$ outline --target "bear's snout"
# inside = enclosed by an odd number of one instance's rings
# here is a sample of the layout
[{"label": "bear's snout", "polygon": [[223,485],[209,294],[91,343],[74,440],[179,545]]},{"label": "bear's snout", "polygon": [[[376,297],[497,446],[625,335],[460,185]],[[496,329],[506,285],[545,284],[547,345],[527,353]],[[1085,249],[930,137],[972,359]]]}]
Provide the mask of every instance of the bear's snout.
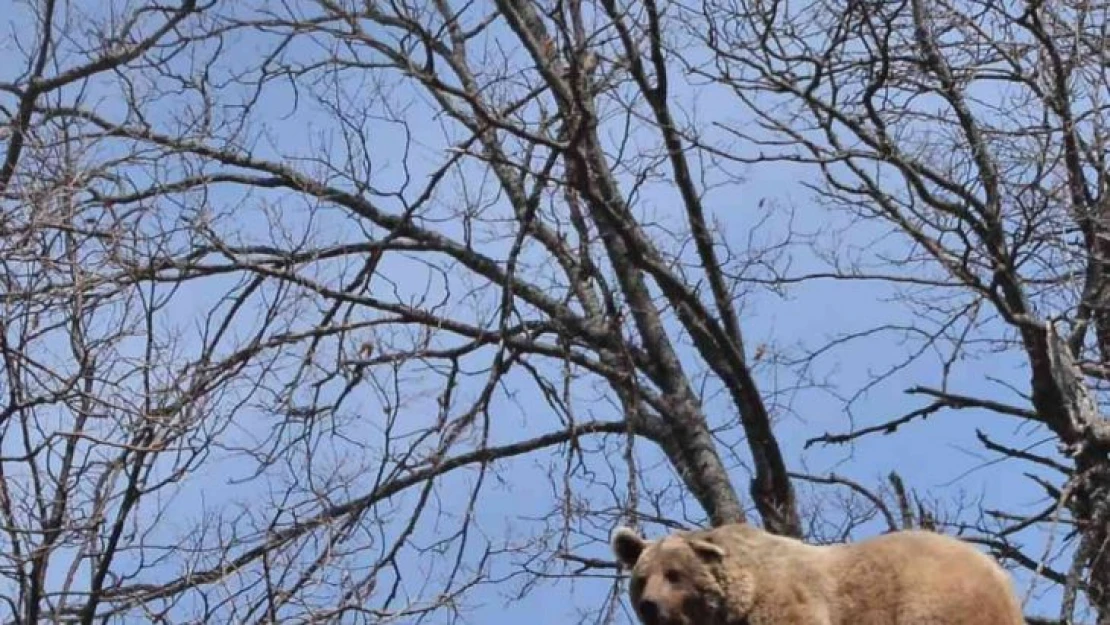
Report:
[{"label": "bear's snout", "polygon": [[653,599],[643,598],[637,604],[637,610],[641,620],[644,625],[688,625],[690,622],[687,615],[668,607],[665,602]]}]

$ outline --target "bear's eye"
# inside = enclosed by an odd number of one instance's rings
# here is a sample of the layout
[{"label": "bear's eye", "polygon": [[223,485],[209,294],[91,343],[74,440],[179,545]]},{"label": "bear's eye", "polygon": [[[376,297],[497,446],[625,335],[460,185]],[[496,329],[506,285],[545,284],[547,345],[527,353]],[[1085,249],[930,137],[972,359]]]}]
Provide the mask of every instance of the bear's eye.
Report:
[{"label": "bear's eye", "polygon": [[669,569],[665,571],[664,576],[668,583],[675,584],[679,582],[681,578],[681,575],[678,570],[674,569]]}]

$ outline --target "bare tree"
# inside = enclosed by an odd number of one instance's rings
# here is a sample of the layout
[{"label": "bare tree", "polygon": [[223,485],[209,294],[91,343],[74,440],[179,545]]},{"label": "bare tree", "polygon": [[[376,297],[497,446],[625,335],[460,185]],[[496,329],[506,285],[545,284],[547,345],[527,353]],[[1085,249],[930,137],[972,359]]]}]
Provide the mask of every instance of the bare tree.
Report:
[{"label": "bare tree", "polygon": [[[621,520],[663,526],[755,520],[777,533],[824,538],[831,518],[841,539],[878,516],[887,527],[919,525],[963,533],[1063,588],[1064,621],[1080,593],[1103,615],[1105,430],[1096,407],[1104,318],[1100,237],[1102,8],[1040,5],[1017,9],[901,3],[718,3],[346,0],[69,4],[47,0],[12,5],[5,48],[19,60],[0,74],[4,401],[0,448],[3,593],[13,621],[310,622],[443,621],[502,600],[491,588],[526,594],[542,583],[596,579],[603,608],[580,618],[603,623],[622,616],[604,539]],[[741,314],[760,298],[826,278],[883,282],[917,320],[911,337],[951,359],[987,350],[1021,353],[1031,372],[1029,407],[922,385],[912,391],[931,402],[896,421],[813,438],[814,443],[847,443],[948,409],[979,408],[1041,426],[1071,451],[1065,461],[981,436],[988,449],[1060,473],[1056,483],[1035,475],[1060,504],[1034,518],[925,501],[894,476],[888,492],[828,471],[800,472],[773,426],[800,387],[827,387],[811,369],[853,336],[790,357],[775,345],[745,340]],[[837,243],[832,233],[794,228],[791,210],[741,195],[744,175],[781,159],[800,165],[820,198],[859,217],[851,233],[881,225],[905,242],[898,257],[828,258],[833,269],[808,276],[789,272],[791,255]],[[1020,547],[1018,532],[1052,533],[1057,526],[1078,529],[1073,571]],[[1001,81],[1026,95],[1001,107],[980,103],[977,83]],[[798,481],[848,496],[798,501]],[[697,103],[708,92],[728,95],[728,108],[703,114]],[[739,205],[749,220],[738,227],[724,210]],[[1051,320],[1072,321],[1061,343]],[[730,123],[740,114],[759,121],[757,129]]]},{"label": "bare tree", "polygon": [[[1051,471],[1034,475],[1050,497],[1043,514],[1012,516],[981,537],[1003,555],[1065,587],[1061,621],[1073,622],[1076,592],[1086,596],[1102,624],[1110,621],[1110,564],[1103,552],[1107,539],[1107,424],[1097,405],[1108,355],[1107,262],[1107,6],[1103,3],[1043,2],[907,1],[786,3],[741,0],[680,8],[688,34],[713,52],[684,56],[689,71],[730,93],[733,102],[759,119],[750,128],[720,123],[717,131],[745,141],[729,156],[743,162],[790,162],[820,171],[811,188],[828,205],[855,217],[859,225],[895,234],[904,247],[858,258],[833,257],[828,271],[789,280],[840,278],[890,281],[921,319],[921,342],[941,346],[949,364],[984,352],[1021,355],[1028,381],[1010,391],[1017,403],[961,394],[962,381],[944,372],[941,387],[908,389],[931,403],[903,418],[843,436],[822,437],[826,444],[893,429],[941,410],[977,408],[1036,427],[1042,450],[1019,449],[979,435],[987,451]],[[1057,570],[1037,554],[1023,553],[1013,536],[1031,529],[1050,533],[1056,527],[1065,535],[1075,562]],[[1054,441],[1062,447],[1063,457],[1043,445]],[[978,361],[989,373],[991,360]]]}]

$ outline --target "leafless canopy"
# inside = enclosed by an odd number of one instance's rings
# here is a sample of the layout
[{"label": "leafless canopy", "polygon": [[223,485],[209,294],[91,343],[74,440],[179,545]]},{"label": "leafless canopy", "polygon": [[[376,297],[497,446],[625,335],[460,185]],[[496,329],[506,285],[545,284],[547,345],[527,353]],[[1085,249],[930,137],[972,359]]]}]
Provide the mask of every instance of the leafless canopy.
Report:
[{"label": "leafless canopy", "polygon": [[[15,622],[490,622],[512,601],[572,594],[582,622],[627,621],[604,540],[617,522],[664,528],[744,520],[819,541],[917,524],[967,536],[999,556],[1031,590],[1030,612],[1110,623],[1107,497],[1110,492],[1110,426],[1101,416],[1102,385],[1110,379],[1110,207],[1106,161],[1110,7],[1097,1],[839,0],[481,0],[102,0],[6,0],[0,74],[0,610]],[[936,476],[881,459],[873,449],[909,444],[924,457],[943,453],[939,422],[982,416],[957,442],[977,448],[998,473],[1036,487],[1039,502],[994,491],[967,506],[957,490],[921,492]],[[899,391],[898,404],[875,398],[884,388]]]}]

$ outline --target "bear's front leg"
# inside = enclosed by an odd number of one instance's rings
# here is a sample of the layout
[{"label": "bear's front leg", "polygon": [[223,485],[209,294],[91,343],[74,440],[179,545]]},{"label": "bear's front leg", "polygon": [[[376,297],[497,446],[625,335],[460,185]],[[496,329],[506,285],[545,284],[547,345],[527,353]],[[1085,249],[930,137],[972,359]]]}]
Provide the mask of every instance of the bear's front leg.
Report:
[{"label": "bear's front leg", "polygon": [[791,603],[781,602],[774,606],[758,606],[752,612],[747,619],[742,619],[737,623],[731,623],[727,625],[835,625],[829,612],[827,605],[822,602],[809,602],[803,600]]}]

